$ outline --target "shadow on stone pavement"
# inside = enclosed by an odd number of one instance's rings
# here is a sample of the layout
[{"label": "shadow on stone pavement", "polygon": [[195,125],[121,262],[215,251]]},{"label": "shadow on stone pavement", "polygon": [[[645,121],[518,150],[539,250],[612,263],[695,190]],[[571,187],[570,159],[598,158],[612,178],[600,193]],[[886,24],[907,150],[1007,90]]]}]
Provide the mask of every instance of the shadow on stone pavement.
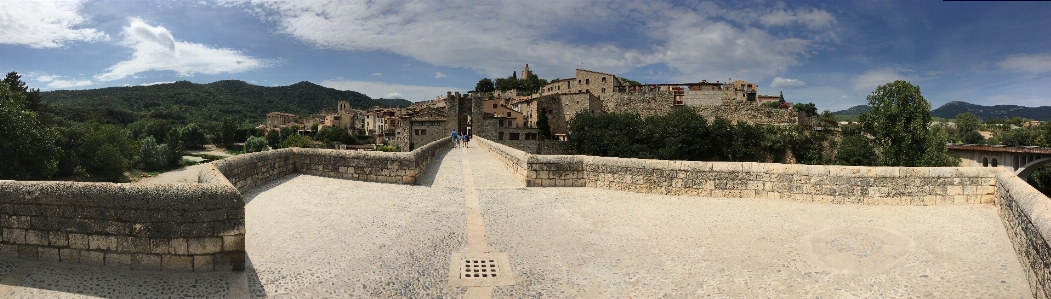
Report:
[{"label": "shadow on stone pavement", "polygon": [[431,161],[422,173],[420,173],[416,181],[416,185],[429,187],[433,187],[435,183],[440,169],[441,169],[442,163],[451,152],[453,148],[450,146],[440,151]]}]

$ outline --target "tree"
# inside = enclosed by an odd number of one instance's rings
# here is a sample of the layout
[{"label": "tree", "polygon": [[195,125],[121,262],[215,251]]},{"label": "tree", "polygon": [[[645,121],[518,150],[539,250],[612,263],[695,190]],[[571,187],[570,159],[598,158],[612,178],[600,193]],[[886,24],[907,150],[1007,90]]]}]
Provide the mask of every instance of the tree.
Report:
[{"label": "tree", "polygon": [[182,128],[181,132],[182,144],[184,148],[191,149],[203,149],[206,143],[207,145],[208,139],[203,130],[195,123],[191,123]]},{"label": "tree", "polygon": [[985,139],[977,132],[981,121],[973,114],[969,112],[965,112],[957,115],[955,119],[956,127],[958,136],[957,139],[966,144],[981,144]]},{"label": "tree", "polygon": [[169,157],[168,149],[166,145],[158,145],[152,136],[147,136],[139,141],[140,146],[138,160],[138,165],[146,170],[156,170],[164,168],[168,165]]},{"label": "tree", "polygon": [[58,162],[63,150],[56,145],[60,136],[55,128],[42,122],[37,112],[27,108],[26,96],[22,92],[10,90],[8,84],[2,84],[0,88],[0,179],[11,179],[24,180],[49,178],[58,171]]},{"label": "tree", "polygon": [[175,128],[171,128],[165,138],[167,149],[169,150],[167,154],[168,158],[169,158],[168,163],[170,165],[177,165],[182,160],[182,156],[184,149],[182,141],[182,137],[181,130]]},{"label": "tree", "polygon": [[244,149],[245,153],[259,152],[268,150],[267,145],[267,140],[260,137],[252,136],[247,139],[245,143]]},{"label": "tree", "polygon": [[266,135],[266,139],[269,146],[273,149],[277,149],[281,148],[281,143],[283,140],[280,130],[269,130]]},{"label": "tree", "polygon": [[540,140],[546,140],[551,139],[552,135],[549,122],[546,111],[545,109],[541,108],[538,112],[536,126],[538,130],[538,135]]},{"label": "tree", "polygon": [[128,137],[131,133],[115,125],[89,122],[82,124],[81,129],[84,133],[79,151],[81,161],[82,173],[88,174],[97,180],[118,181],[123,180],[123,173],[129,166],[133,160],[135,151]]},{"label": "tree", "polygon": [[44,117],[43,113],[46,113],[46,106],[41,104],[41,97],[39,89],[30,89],[25,82],[21,81],[21,75],[19,75],[13,71],[8,73],[3,80],[3,83],[7,85],[9,91],[17,92],[23,94],[24,98],[21,100],[24,108],[35,112],[40,113],[39,117]]},{"label": "tree", "polygon": [[861,129],[858,125],[847,125],[842,127],[842,141],[839,146],[835,157],[836,164],[840,165],[857,166],[871,166],[876,164],[876,154],[868,139],[862,134]]},{"label": "tree", "polygon": [[1038,131],[1031,128],[1021,127],[1022,128],[1013,129],[999,134],[999,138],[1003,145],[1010,146],[1033,146],[1038,145],[1039,133]]},{"label": "tree", "polygon": [[303,148],[313,148],[313,141],[308,137],[302,135],[294,134],[287,137],[282,143],[282,148],[298,147]]},{"label": "tree", "polygon": [[519,81],[517,78],[509,77],[507,78],[498,78],[495,84],[497,90],[502,91],[515,90],[519,89]]},{"label": "tree", "polygon": [[941,150],[945,148],[945,144],[931,144],[931,141],[939,138],[927,130],[931,120],[930,105],[923,97],[918,86],[913,85],[906,81],[898,80],[878,87],[867,99],[872,111],[859,115],[863,132],[873,137],[873,142],[879,154],[877,165],[886,166],[954,166],[952,165],[930,165],[923,161],[936,162],[943,162],[952,160],[947,157],[925,156],[930,150],[935,152],[930,155],[949,155]]},{"label": "tree", "polygon": [[781,104],[786,102],[785,101],[783,94],[783,91],[781,92],[780,93],[779,98],[779,102],[777,103]]},{"label": "tree", "polygon": [[350,144],[354,144],[354,138],[350,135],[348,131],[344,129],[335,127],[325,127],[320,130],[315,136],[316,140],[324,143],[326,147],[330,147],[334,146],[334,143]]},{"label": "tree", "polygon": [[799,112],[803,113],[805,116],[812,117],[818,116],[816,105],[811,102],[806,104],[798,103],[792,105],[792,109]]},{"label": "tree", "polygon": [[482,93],[492,92],[496,90],[494,83],[491,79],[487,78],[483,78],[476,84],[475,91],[478,92],[484,92]]},{"label": "tree", "polygon": [[235,136],[237,132],[238,127],[236,121],[231,117],[224,117],[221,122],[216,135],[222,144],[227,147],[235,143]]}]

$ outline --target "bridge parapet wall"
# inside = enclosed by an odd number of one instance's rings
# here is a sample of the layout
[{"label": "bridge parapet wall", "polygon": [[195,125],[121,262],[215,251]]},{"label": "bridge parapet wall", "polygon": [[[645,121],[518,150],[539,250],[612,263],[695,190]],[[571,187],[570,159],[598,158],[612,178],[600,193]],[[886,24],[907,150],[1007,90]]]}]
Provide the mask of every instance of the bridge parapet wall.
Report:
[{"label": "bridge parapet wall", "polygon": [[960,167],[928,168],[893,167],[868,167],[778,164],[773,163],[673,161],[573,155],[531,155],[479,138],[481,144],[512,168],[528,186],[548,187],[581,186],[645,193],[741,198],[760,198],[829,203],[878,205],[924,205],[993,203],[996,183],[995,172],[991,169]]},{"label": "bridge parapet wall", "polygon": [[2,235],[0,254],[28,259],[63,262],[141,270],[207,271],[218,270],[244,270],[244,203],[239,192],[228,184],[209,176],[215,183],[201,184],[130,184],[66,182],[16,181],[0,182],[0,228]]},{"label": "bridge parapet wall", "polygon": [[1001,219],[1012,242],[1023,268],[1027,271],[1029,284],[1035,298],[1051,298],[1051,248],[1048,243],[1051,238],[1051,200],[1009,170],[998,170],[996,176],[997,180],[996,201]]}]

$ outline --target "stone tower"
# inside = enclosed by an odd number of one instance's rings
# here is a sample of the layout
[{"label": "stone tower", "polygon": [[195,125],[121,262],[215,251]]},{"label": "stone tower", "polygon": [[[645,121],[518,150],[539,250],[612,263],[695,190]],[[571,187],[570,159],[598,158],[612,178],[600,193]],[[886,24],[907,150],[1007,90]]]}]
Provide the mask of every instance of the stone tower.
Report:
[{"label": "stone tower", "polygon": [[343,114],[344,113],[348,112],[350,108],[349,102],[347,101],[338,101],[338,108],[337,113]]},{"label": "stone tower", "polygon": [[521,74],[520,80],[521,79],[528,79],[532,73],[529,68],[528,64],[526,64]]}]

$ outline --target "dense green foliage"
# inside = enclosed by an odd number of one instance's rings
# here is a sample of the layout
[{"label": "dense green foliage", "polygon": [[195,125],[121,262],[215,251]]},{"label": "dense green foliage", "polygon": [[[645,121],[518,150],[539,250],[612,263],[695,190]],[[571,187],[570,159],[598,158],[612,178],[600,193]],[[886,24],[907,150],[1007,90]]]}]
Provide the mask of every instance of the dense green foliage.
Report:
[{"label": "dense green foliage", "polygon": [[837,150],[835,159],[837,165],[872,166],[877,162],[877,155],[868,138],[863,135],[861,128],[857,125],[846,125],[841,128],[842,140]]},{"label": "dense green foliage", "polygon": [[[185,81],[147,86],[115,87],[86,90],[61,90],[41,93],[43,100],[51,103],[52,111],[61,118],[78,122],[93,120],[103,123],[128,124],[147,118],[166,120],[179,125],[196,123],[213,132],[221,120],[228,117],[238,124],[257,124],[264,121],[266,113],[277,111],[303,115],[325,110],[335,110],[338,101],[348,101],[353,108],[362,109],[383,104],[363,94],[351,91],[342,91],[321,86],[308,82],[301,82],[289,86],[267,87],[248,84],[242,81],[227,80],[204,84],[197,84]],[[409,103],[401,99],[400,103]]]},{"label": "dense green foliage", "polygon": [[872,110],[859,116],[863,132],[871,137],[879,157],[876,164],[882,166],[929,166],[957,166],[959,160],[948,155],[945,144],[948,140],[947,135],[939,129],[928,129],[931,122],[930,105],[923,97],[919,87],[902,80],[898,80],[878,87],[867,99]]},{"label": "dense green foliage", "polygon": [[324,127],[314,136],[316,140],[322,142],[327,147],[332,147],[335,143],[348,144],[355,144],[357,138],[353,136],[345,129],[333,127]]},{"label": "dense green foliage", "polygon": [[496,90],[494,83],[491,79],[487,78],[483,78],[477,83],[475,89],[473,89],[477,92],[484,92],[482,93],[492,92]]},{"label": "dense green foliage", "polygon": [[809,117],[813,117],[818,116],[816,105],[812,103],[802,104],[804,103],[796,103],[792,105],[792,109],[801,113]]},{"label": "dense green foliage", "polygon": [[632,80],[627,78],[621,77],[618,78],[625,84],[630,87],[631,86],[641,86],[642,84],[640,82]]},{"label": "dense green foliage", "polygon": [[244,150],[245,153],[259,152],[268,150],[267,140],[261,137],[252,136],[247,139],[245,143]]},{"label": "dense green foliage", "polygon": [[756,125],[745,122],[732,123],[724,118],[717,118],[709,122],[690,108],[678,108],[665,115],[657,115],[643,118],[631,113],[617,113],[597,115],[587,112],[579,112],[570,123],[570,134],[569,141],[578,153],[588,155],[674,160],[784,162],[789,150],[800,163],[818,164],[826,162],[828,138],[826,133],[808,130],[798,127],[784,128]]},{"label": "dense green foliage", "polygon": [[158,145],[152,136],[147,136],[139,141],[139,146],[138,165],[146,170],[157,170],[168,166],[170,153],[166,144]]},{"label": "dense green foliage", "polygon": [[282,142],[281,147],[284,148],[298,147],[301,148],[313,148],[313,141],[309,137],[301,135],[295,134],[291,134]]},{"label": "dense green foliage", "polygon": [[8,84],[0,84],[0,157],[0,179],[11,179],[24,180],[49,178],[58,171],[58,159],[63,153],[57,143],[59,135],[55,128],[45,123],[40,112],[26,106],[32,105],[21,91],[10,90]]}]

